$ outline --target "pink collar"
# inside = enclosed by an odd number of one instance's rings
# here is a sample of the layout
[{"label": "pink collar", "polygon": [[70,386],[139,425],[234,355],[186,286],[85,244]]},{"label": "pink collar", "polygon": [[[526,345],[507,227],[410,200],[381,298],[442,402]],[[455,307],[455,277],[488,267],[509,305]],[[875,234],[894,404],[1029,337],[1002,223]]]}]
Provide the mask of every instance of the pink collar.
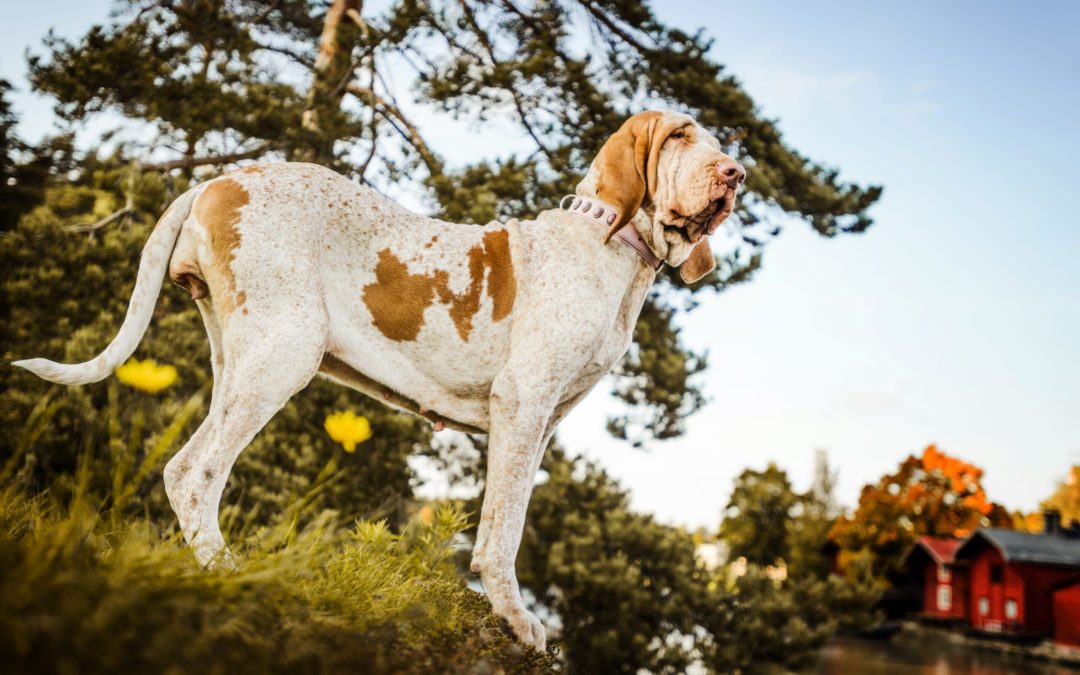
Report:
[{"label": "pink collar", "polygon": [[[618,216],[616,208],[594,198],[583,197],[574,195],[567,195],[560,201],[560,208],[576,215],[597,225],[607,232]],[[627,224],[618,231],[614,236],[636,252],[643,261],[655,271],[659,270],[663,264],[632,224]],[[567,200],[573,200],[567,207]]]}]

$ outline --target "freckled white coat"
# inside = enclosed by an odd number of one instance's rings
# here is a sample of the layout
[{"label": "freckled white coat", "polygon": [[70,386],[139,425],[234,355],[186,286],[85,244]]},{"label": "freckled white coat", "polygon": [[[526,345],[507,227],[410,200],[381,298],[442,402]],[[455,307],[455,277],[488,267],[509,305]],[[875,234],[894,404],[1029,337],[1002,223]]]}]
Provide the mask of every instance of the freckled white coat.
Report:
[{"label": "freckled white coat", "polygon": [[[529,497],[545,446],[559,421],[627,351],[638,314],[656,275],[628,246],[606,240],[602,229],[565,210],[544,211],[535,221],[495,223],[482,227],[449,223],[417,215],[327,169],[307,164],[271,164],[252,167],[200,185],[179,198],[162,217],[146,244],[127,316],[116,339],[95,359],[75,366],[34,359],[15,363],[53,381],[76,385],[103,379],[132,354],[147,326],[166,270],[196,298],[211,344],[214,387],[209,416],[165,469],[166,490],[184,533],[201,563],[230,562],[218,522],[219,500],[234,460],[266,422],[318,373],[442,425],[490,435],[486,490],[471,567],[482,577],[493,608],[525,643],[544,648],[544,627],[522,604],[514,569]],[[711,271],[714,262],[705,237],[729,214],[744,170],[720,151],[718,143],[685,115],[650,112],[632,116],[604,146],[576,193],[615,206],[620,216],[611,229],[634,226],[655,254],[693,280]]]}]

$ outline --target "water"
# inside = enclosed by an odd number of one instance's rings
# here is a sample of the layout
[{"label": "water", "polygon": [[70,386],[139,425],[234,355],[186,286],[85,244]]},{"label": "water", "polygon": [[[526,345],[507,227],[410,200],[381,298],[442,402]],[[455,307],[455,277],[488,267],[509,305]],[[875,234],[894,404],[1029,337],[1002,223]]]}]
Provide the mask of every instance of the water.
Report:
[{"label": "water", "polygon": [[838,639],[824,649],[816,674],[822,675],[901,675],[916,674],[935,675],[1078,675],[1080,669],[965,648],[924,639],[920,640],[873,641]]}]

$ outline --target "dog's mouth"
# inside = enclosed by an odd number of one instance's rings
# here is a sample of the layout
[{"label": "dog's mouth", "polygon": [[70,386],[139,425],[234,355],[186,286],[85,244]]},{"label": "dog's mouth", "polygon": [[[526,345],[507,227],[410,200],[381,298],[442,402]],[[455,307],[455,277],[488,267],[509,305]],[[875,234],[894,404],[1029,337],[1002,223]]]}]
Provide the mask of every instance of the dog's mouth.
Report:
[{"label": "dog's mouth", "polygon": [[[664,237],[670,241],[673,237],[686,243],[695,243],[696,240],[691,238],[691,235],[688,228],[682,226],[663,224],[665,235],[671,235]],[[698,234],[698,239],[701,237]]]},{"label": "dog's mouth", "polygon": [[730,190],[718,199],[710,202],[703,209],[693,216],[687,217],[674,210],[669,211],[669,222],[662,222],[666,239],[671,243],[681,241],[691,245],[696,244],[705,236],[713,234],[717,228],[731,213],[733,209],[733,190]]}]

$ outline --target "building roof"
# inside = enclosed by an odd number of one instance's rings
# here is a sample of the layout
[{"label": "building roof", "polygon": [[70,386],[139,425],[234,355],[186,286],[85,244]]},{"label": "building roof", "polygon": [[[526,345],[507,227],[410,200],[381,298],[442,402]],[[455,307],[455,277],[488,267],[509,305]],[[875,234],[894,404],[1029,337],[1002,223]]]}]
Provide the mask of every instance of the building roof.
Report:
[{"label": "building roof", "polygon": [[955,553],[963,542],[961,539],[933,537],[923,535],[916,542],[916,546],[921,548],[938,564],[951,564],[955,563]]},{"label": "building roof", "polygon": [[954,553],[955,557],[962,558],[969,556],[973,551],[975,542],[984,541],[998,550],[1006,562],[1038,563],[1080,568],[1080,540],[1066,537],[1043,534],[1033,534],[997,528],[982,528],[975,531]]},{"label": "building roof", "polygon": [[1080,585],[1080,574],[1066,578],[1050,585],[1050,589],[1052,593],[1062,590],[1070,588],[1074,586]]}]

